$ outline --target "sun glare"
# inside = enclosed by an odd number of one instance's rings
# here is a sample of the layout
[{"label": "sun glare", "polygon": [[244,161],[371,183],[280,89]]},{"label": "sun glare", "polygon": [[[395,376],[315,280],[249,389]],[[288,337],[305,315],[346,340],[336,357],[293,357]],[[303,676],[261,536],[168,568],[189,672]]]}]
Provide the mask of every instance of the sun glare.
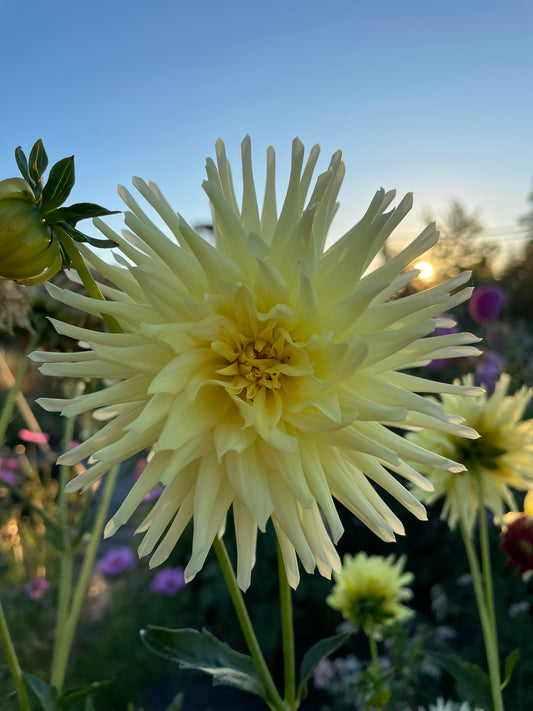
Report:
[{"label": "sun glare", "polygon": [[419,273],[418,278],[423,279],[429,279],[433,275],[434,271],[432,265],[428,262],[422,261],[415,264],[415,268],[420,270],[420,275]]}]

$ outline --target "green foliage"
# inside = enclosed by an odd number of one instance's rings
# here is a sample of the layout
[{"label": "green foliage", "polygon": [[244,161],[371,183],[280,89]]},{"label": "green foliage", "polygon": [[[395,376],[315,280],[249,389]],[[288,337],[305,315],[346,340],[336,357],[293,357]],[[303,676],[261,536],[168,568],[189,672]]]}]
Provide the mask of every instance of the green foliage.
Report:
[{"label": "green foliage", "polygon": [[[84,219],[114,214],[118,211],[110,211],[96,204],[86,202],[75,204],[69,207],[60,207],[70,194],[75,182],[74,156],[61,159],[51,167],[46,184],[43,180],[43,175],[48,165],[48,158],[42,140],[38,139],[33,146],[28,160],[20,146],[15,151],[15,158],[22,175],[31,187],[36,199],[36,205],[52,234],[61,244],[63,231],[76,241],[85,242],[100,248],[107,248],[117,246],[110,240],[93,238],[79,231],[76,227],[77,222]],[[68,265],[70,261],[63,247],[61,252],[64,265]]]},{"label": "green foliage", "polygon": [[28,673],[23,673],[23,678],[29,692],[33,693],[39,706],[39,711],[77,711],[80,707],[79,702],[84,700],[84,704],[85,711],[90,711],[94,707],[92,696],[98,689],[108,684],[110,682],[96,682],[71,689],[61,694],[57,693],[56,689],[35,675]]},{"label": "green foliage", "polygon": [[457,692],[461,698],[475,705],[483,707],[490,707],[492,703],[492,698],[489,678],[485,671],[477,664],[470,663],[453,654],[433,654],[433,658],[440,664],[452,675],[456,682]]},{"label": "green foliage", "polygon": [[334,652],[346,642],[347,642],[351,635],[350,631],[322,639],[311,647],[305,654],[301,662],[299,682],[297,690],[297,698],[301,701],[307,696],[308,690],[308,684],[316,668],[320,662]]},{"label": "green foliage", "polygon": [[206,629],[200,631],[193,629],[172,629],[157,627],[150,627],[141,632],[141,637],[146,646],[155,653],[178,664],[181,668],[198,670],[208,674],[212,677],[213,685],[224,685],[234,687],[242,691],[256,695],[262,698],[267,702],[268,698],[250,656],[233,651],[227,644],[221,642]]}]

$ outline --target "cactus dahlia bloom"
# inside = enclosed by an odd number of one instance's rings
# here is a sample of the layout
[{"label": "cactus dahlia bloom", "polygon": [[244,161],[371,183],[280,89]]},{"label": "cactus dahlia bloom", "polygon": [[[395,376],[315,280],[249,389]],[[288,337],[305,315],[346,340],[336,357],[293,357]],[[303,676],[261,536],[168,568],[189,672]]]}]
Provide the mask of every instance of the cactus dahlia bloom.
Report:
[{"label": "cactus dahlia bloom", "polygon": [[[479,439],[469,442],[452,434],[424,431],[408,434],[409,441],[443,456],[449,457],[463,464],[467,470],[460,472],[443,472],[431,466],[422,465],[421,469],[428,476],[434,487],[433,491],[417,491],[421,500],[429,504],[443,497],[444,503],[441,517],[447,519],[451,529],[461,520],[469,532],[473,528],[478,510],[478,481],[481,482],[484,507],[490,509],[498,518],[503,515],[505,507],[516,511],[516,505],[512,489],[524,491],[533,487],[533,420],[520,421],[531,398],[533,390],[523,387],[513,395],[507,395],[510,382],[510,375],[502,374],[496,385],[492,395],[485,394],[475,399],[464,399],[448,393],[442,396],[442,405],[462,417],[465,423],[476,430],[480,435]],[[469,386],[474,383],[473,375],[463,378],[464,385]]]},{"label": "cactus dahlia bloom", "polygon": [[341,572],[334,574],[335,584],[332,593],[325,599],[329,606],[342,612],[343,616],[353,624],[356,629],[362,629],[368,635],[378,639],[383,627],[412,615],[412,611],[401,603],[412,598],[412,592],[407,586],[414,580],[414,574],[404,571],[405,557],[395,560],[393,556],[368,556],[362,552],[355,556],[345,555]]},{"label": "cactus dahlia bloom", "polygon": [[[158,482],[165,489],[138,530],[146,533],[138,550],[156,566],[165,561],[190,520],[194,521],[192,554],[184,575],[189,581],[202,567],[213,540],[232,509],[238,551],[237,576],[240,587],[247,588],[254,563],[257,533],[272,519],[292,587],[299,583],[298,557],[308,572],[317,567],[325,577],[341,567],[334,544],[344,531],[333,501],[339,501],[381,538],[392,541],[403,525],[378,493],[383,488],[420,519],[426,511],[395,476],[427,486],[415,467],[421,465],[457,469],[455,462],[410,443],[388,427],[429,427],[457,436],[473,434],[418,392],[473,393],[472,387],[435,383],[398,371],[433,359],[477,353],[471,333],[428,337],[440,323],[436,316],[468,298],[467,273],[421,293],[392,299],[418,273],[402,271],[438,240],[432,224],[407,248],[373,272],[365,273],[389,235],[411,207],[410,195],[391,211],[386,211],[395,194],[378,191],[362,220],[328,250],[324,246],[344,171],[339,151],[306,198],[319,149],[314,146],[304,167],[302,144],[294,141],[289,186],[279,215],[276,206],[273,149],[268,149],[265,197],[260,211],[254,186],[249,138],[242,143],[243,200],[238,206],[223,143],[217,142],[217,164],[209,159],[204,187],[212,206],[215,247],[200,236],[171,208],[156,186],[134,178],[134,185],[169,228],[172,238],[166,236],[125,188],[118,189],[128,208],[124,236],[117,235],[99,219],[94,224],[124,252],[119,266],[108,265],[81,246],[90,263],[116,286],[102,288],[108,300],[104,310],[118,320],[125,333],[101,333],[55,321],[57,331],[90,344],[88,351],[73,354],[35,353],[44,374],[118,380],[106,389],[69,400],[41,400],[44,407],[71,416],[101,407],[111,419],[100,431],[60,459],[70,465],[90,456],[93,465],[69,484],[69,491],[89,487],[112,467],[155,443],[153,457],[107,526],[106,535],[114,534]],[[49,292],[66,304],[99,316],[103,303],[48,284]]]}]

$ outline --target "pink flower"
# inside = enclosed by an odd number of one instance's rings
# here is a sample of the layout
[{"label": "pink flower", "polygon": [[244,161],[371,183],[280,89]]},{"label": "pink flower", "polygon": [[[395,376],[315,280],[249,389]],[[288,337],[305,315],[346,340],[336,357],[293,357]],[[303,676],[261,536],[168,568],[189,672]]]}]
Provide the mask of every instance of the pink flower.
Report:
[{"label": "pink flower", "polygon": [[21,440],[29,443],[40,444],[44,444],[48,442],[50,437],[48,434],[41,432],[34,432],[27,429],[21,429],[18,434]]},{"label": "pink flower", "polygon": [[137,481],[146,467],[147,467],[148,462],[147,462],[146,458],[141,458],[137,463],[133,476],[134,480]]},{"label": "pink flower", "polygon": [[37,576],[25,585],[25,590],[26,594],[29,598],[33,600],[37,600],[41,599],[50,586],[50,582],[43,576]]},{"label": "pink flower", "polygon": [[17,468],[18,466],[18,459],[15,457],[10,457],[6,459],[4,459],[0,458],[0,466],[4,466],[8,469],[12,470]]},{"label": "pink flower", "polygon": [[160,570],[155,576],[150,587],[152,592],[165,595],[172,598],[185,584],[183,568],[177,567],[179,568],[165,568]]}]

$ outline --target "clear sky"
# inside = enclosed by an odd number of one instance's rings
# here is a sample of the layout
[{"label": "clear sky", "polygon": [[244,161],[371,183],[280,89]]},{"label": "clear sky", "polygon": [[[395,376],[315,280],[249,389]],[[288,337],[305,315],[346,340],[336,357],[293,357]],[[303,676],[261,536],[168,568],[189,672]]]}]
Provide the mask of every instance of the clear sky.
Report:
[{"label": "clear sky", "polygon": [[[276,147],[280,189],[286,184],[291,141],[297,134],[309,149],[317,141],[322,147],[322,169],[337,148],[342,148],[347,170],[334,230],[337,237],[357,220],[378,187],[415,192],[414,216],[406,226],[416,232],[424,207],[438,214],[453,196],[470,208],[478,208],[488,229],[513,226],[526,209],[533,171],[532,129],[533,125],[533,0],[381,0],[336,0],[203,1],[159,0],[56,0],[16,2],[0,1],[2,88],[0,104],[0,179],[17,173],[12,150],[20,144],[27,152],[36,138],[42,137],[52,161],[75,153],[78,184],[70,201],[86,200],[121,209],[114,187],[136,175],[156,181],[174,207],[193,223],[210,219],[202,187],[205,157],[214,153],[214,140],[222,136],[236,173],[240,163],[239,142],[250,133],[258,175],[262,175],[267,144]],[[399,227],[398,238],[406,238],[405,228]]]}]

